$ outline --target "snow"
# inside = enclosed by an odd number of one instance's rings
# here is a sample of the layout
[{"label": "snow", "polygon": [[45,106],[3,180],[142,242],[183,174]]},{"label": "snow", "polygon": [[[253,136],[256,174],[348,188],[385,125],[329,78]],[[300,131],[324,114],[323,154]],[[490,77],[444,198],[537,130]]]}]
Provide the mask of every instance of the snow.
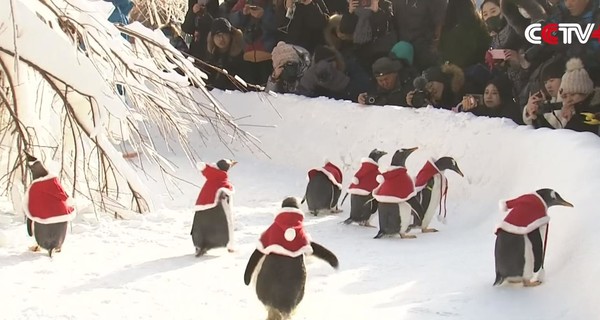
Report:
[{"label": "snow", "polygon": [[[339,271],[310,256],[307,267],[308,277],[305,297],[293,319],[537,319],[594,319],[599,311],[596,286],[600,277],[596,205],[600,176],[596,163],[600,155],[600,139],[591,134],[557,130],[533,130],[502,119],[479,118],[440,110],[368,107],[321,98],[311,99],[289,95],[269,97],[265,94],[212,91],[242,127],[259,138],[265,154],[233,142],[231,154],[216,137],[208,141],[192,135],[189,140],[201,151],[203,161],[215,163],[219,158],[231,158],[240,162],[229,173],[236,189],[234,214],[237,251],[229,254],[225,249],[209,251],[206,257],[196,258],[189,233],[193,214],[192,209],[203,178],[180,150],[160,153],[172,162],[177,176],[187,181],[164,187],[158,169],[147,166],[143,182],[155,197],[155,212],[116,220],[109,214],[80,213],[70,228],[63,250],[51,260],[45,254],[26,251],[35,241],[27,236],[22,217],[12,215],[9,201],[0,201],[0,297],[3,319],[108,319],[200,319],[208,317],[223,319],[263,319],[267,316],[252,288],[243,285],[243,270],[261,232],[268,227],[285,195],[302,197],[306,184],[306,172],[329,158],[345,172],[343,184],[346,189],[361,160],[375,147],[389,152],[380,162],[385,170],[395,149],[419,146],[406,163],[413,177],[429,157],[454,156],[466,178],[448,172],[448,222],[445,226],[434,219],[431,226],[441,231],[430,234],[415,233],[418,239],[372,239],[378,229],[340,224],[348,217],[350,201],[346,200],[343,213],[317,216],[306,215],[306,229],[316,241],[333,251],[341,261]],[[543,187],[552,187],[576,208],[551,207],[545,283],[533,289],[510,285],[494,288],[494,228],[502,219],[497,203]]]}]

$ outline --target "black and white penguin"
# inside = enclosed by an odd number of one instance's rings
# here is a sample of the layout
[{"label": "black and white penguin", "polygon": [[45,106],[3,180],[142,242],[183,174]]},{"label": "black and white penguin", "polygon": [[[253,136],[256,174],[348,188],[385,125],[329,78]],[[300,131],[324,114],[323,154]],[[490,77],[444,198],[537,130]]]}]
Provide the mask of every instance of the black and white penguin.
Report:
[{"label": "black and white penguin", "polygon": [[26,217],[27,231],[29,236],[34,236],[36,240],[37,245],[30,247],[30,251],[38,251],[42,248],[48,251],[48,255],[52,257],[53,253],[61,251],[66,235],[68,227],[68,223],[75,218],[75,208],[69,203],[70,198],[63,188],[57,176],[49,173],[43,164],[36,158],[27,154],[27,165],[32,174],[33,181],[26,191],[23,200],[23,207]]},{"label": "black and white penguin", "polygon": [[321,212],[339,213],[338,202],[341,194],[342,186],[342,171],[330,161],[326,161],[325,165],[321,168],[314,168],[308,171],[308,183],[302,204],[305,200],[306,202],[310,213],[316,216]]},{"label": "black and white penguin", "polygon": [[423,233],[434,232],[439,231],[428,227],[436,211],[439,207],[439,216],[441,219],[442,209],[442,203],[443,201],[444,219],[446,214],[445,202],[448,188],[448,181],[444,174],[444,170],[451,170],[464,177],[455,159],[451,157],[442,157],[435,161],[432,159],[427,161],[416,177],[415,182],[415,187],[418,192],[416,196],[424,210],[423,215],[419,217],[411,227],[420,227]]},{"label": "black and white penguin", "polygon": [[540,189],[533,193],[526,194],[514,199],[500,202],[502,212],[509,210],[507,215],[496,229],[495,256],[495,263],[496,275],[494,286],[500,285],[506,280],[512,283],[522,283],[528,287],[540,285],[543,277],[543,268],[550,217],[546,214],[549,207],[557,205],[573,207],[571,203],[567,202],[555,191],[551,189]]},{"label": "black and white penguin", "polygon": [[416,193],[413,180],[408,174],[405,164],[406,160],[417,148],[414,148],[397,150],[392,158],[391,165],[389,169],[381,175],[377,177],[379,185],[373,192],[374,199],[378,201],[379,225],[379,231],[375,238],[376,239],[380,238],[386,235],[399,235],[403,238],[415,238],[416,236],[407,234],[413,221],[412,210],[422,217],[423,210],[418,200],[414,197]]},{"label": "black and white penguin", "polygon": [[377,210],[377,202],[372,195],[373,190],[378,186],[377,178],[380,174],[378,162],[380,158],[388,153],[377,149],[373,149],[367,158],[361,159],[361,168],[355,173],[346,195],[351,194],[351,204],[350,217],[344,221],[345,225],[354,222],[360,223],[360,225],[372,227],[369,221],[372,216]]},{"label": "black and white penguin", "polygon": [[303,299],[306,279],[306,271],[304,259],[305,255],[311,254],[327,262],[334,268],[338,269],[338,259],[331,251],[311,240],[310,236],[304,229],[303,225],[304,215],[296,198],[288,197],[282,201],[282,208],[278,211],[272,224],[261,236],[256,248],[249,259],[244,274],[244,282],[247,286],[253,281],[256,285],[256,293],[258,298],[268,310],[268,320],[288,319],[295,309]]},{"label": "black and white penguin", "polygon": [[228,159],[223,159],[214,164],[207,164],[201,161],[197,166],[206,180],[196,200],[194,220],[192,225],[191,234],[195,250],[196,257],[202,256],[210,249],[226,247],[230,253],[234,251],[233,245],[234,241],[233,233],[233,217],[232,213],[234,188],[228,177],[228,171],[238,163]]}]

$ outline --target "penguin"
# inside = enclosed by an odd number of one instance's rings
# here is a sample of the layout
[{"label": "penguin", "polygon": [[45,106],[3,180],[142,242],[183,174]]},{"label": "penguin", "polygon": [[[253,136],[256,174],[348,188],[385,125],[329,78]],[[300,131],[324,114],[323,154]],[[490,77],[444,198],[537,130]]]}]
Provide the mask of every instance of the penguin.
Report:
[{"label": "penguin", "polygon": [[23,208],[26,218],[27,233],[31,237],[35,237],[36,244],[28,249],[35,252],[46,249],[49,257],[52,258],[54,252],[61,252],[65,240],[69,222],[75,218],[75,209],[70,203],[70,199],[61,184],[57,176],[49,173],[43,164],[35,157],[26,153],[27,166],[32,174],[32,182],[25,192],[23,203]]},{"label": "penguin", "polygon": [[373,149],[367,158],[361,159],[361,166],[354,176],[351,184],[346,195],[342,201],[342,205],[346,196],[350,194],[351,204],[350,217],[343,222],[346,224],[356,222],[363,226],[373,227],[369,221],[371,217],[377,210],[378,202],[372,197],[372,192],[378,185],[376,179],[380,174],[378,162],[380,158],[388,153],[377,149]]},{"label": "penguin", "polygon": [[321,245],[311,240],[310,236],[304,229],[303,225],[304,215],[300,208],[299,200],[294,197],[287,197],[282,201],[281,209],[277,212],[274,221],[266,231],[262,233],[255,249],[248,261],[244,274],[244,283],[248,286],[251,282],[255,282],[255,290],[258,298],[266,308],[268,313],[268,320],[290,319],[290,316],[303,299],[306,280],[305,255],[314,255],[331,265],[334,269],[338,269],[339,263],[335,254]]},{"label": "penguin", "polygon": [[308,180],[309,180],[304,197],[301,203],[306,202],[310,213],[316,216],[321,212],[328,211],[332,213],[339,213],[338,202],[341,195],[342,185],[342,171],[330,161],[326,161],[325,165],[321,168],[314,168],[308,171]]},{"label": "penguin", "polygon": [[507,215],[496,229],[495,256],[495,264],[496,276],[493,286],[502,285],[506,279],[511,283],[522,283],[526,288],[542,284],[544,258],[546,250],[546,242],[550,217],[546,214],[549,207],[558,205],[569,207],[573,207],[572,203],[566,202],[555,190],[544,188],[530,194],[526,194],[514,199],[500,202],[501,212],[509,210]]},{"label": "penguin", "polygon": [[427,161],[423,167],[416,176],[415,187],[418,192],[416,196],[424,210],[424,214],[415,220],[415,224],[410,227],[420,227],[422,233],[437,232],[438,230],[428,227],[436,210],[439,208],[439,213],[441,218],[442,204],[444,200],[444,219],[445,217],[445,202],[448,186],[448,181],[444,174],[444,170],[451,170],[464,177],[455,159],[451,157],[442,157],[435,161],[432,159]]},{"label": "penguin", "polygon": [[195,248],[195,256],[199,257],[205,254],[210,249],[226,247],[229,252],[233,252],[233,218],[232,214],[234,187],[229,180],[228,175],[229,170],[237,164],[237,162],[229,159],[221,159],[215,164],[208,164],[200,161],[197,166],[206,180],[197,198],[195,208],[195,213],[190,234]]},{"label": "penguin", "polygon": [[416,236],[408,234],[409,227],[412,223],[412,210],[416,211],[418,216],[422,216],[423,210],[418,200],[414,197],[416,193],[413,180],[408,174],[405,166],[406,158],[419,148],[414,148],[397,150],[392,158],[391,167],[376,179],[381,184],[373,190],[373,198],[378,201],[379,227],[379,231],[374,238],[377,239],[387,235],[395,235],[399,234],[401,238],[416,238]]}]

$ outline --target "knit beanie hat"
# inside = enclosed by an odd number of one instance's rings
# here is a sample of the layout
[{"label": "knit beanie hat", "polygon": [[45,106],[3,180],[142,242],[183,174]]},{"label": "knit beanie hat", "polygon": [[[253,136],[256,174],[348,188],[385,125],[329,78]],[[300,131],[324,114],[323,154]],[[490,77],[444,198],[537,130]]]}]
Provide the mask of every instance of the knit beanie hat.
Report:
[{"label": "knit beanie hat", "polygon": [[273,49],[271,54],[272,58],[273,67],[274,69],[283,65],[288,62],[293,61],[300,62],[300,55],[293,46],[282,41],[280,41]]},{"label": "knit beanie hat", "polygon": [[541,81],[544,82],[550,79],[554,79],[556,78],[561,79],[565,72],[565,65],[563,60],[558,59],[556,60],[551,62],[545,66],[543,68],[541,72]]},{"label": "knit beanie hat", "polygon": [[213,20],[210,31],[213,36],[219,33],[226,33],[231,34],[233,30],[233,28],[231,24],[227,19],[222,18],[218,18],[214,20]]},{"label": "knit beanie hat", "polygon": [[561,85],[560,86],[559,92],[564,93],[578,93],[587,95],[593,92],[593,82],[589,76],[588,72],[585,69],[582,61],[578,58],[571,58],[566,64],[566,71],[562,77]]},{"label": "knit beanie hat", "polygon": [[409,64],[407,65],[411,65],[413,64],[414,56],[414,49],[411,43],[404,41],[400,41],[393,46],[390,52],[391,56],[397,59],[404,60]]},{"label": "knit beanie hat", "polygon": [[447,83],[449,80],[449,76],[443,72],[441,66],[433,66],[423,71],[423,77],[429,82],[436,81],[434,82]]},{"label": "knit beanie hat", "polygon": [[402,69],[402,65],[401,65],[400,61],[391,59],[388,57],[383,57],[378,59],[373,63],[372,67],[372,71],[374,76],[380,76],[397,72]]}]

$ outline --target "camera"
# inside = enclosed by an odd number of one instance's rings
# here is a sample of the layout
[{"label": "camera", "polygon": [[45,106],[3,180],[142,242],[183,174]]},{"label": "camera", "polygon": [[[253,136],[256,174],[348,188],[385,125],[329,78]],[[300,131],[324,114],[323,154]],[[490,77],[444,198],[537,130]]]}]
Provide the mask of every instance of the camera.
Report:
[{"label": "camera", "polygon": [[412,103],[411,103],[413,107],[418,108],[425,107],[431,103],[431,97],[430,92],[425,89],[428,82],[426,78],[422,76],[413,79],[413,87],[415,88],[412,99]]},{"label": "camera", "polygon": [[281,71],[280,79],[284,81],[291,81],[296,80],[299,76],[300,66],[298,62],[294,61],[287,61],[283,66],[282,73]]},{"label": "camera", "polygon": [[380,96],[369,94],[368,93],[365,97],[365,104],[370,105],[371,105],[375,104],[379,97]]},{"label": "camera", "polygon": [[538,109],[540,113],[549,113],[562,108],[562,102],[546,103],[548,102],[541,104],[540,104]]}]

